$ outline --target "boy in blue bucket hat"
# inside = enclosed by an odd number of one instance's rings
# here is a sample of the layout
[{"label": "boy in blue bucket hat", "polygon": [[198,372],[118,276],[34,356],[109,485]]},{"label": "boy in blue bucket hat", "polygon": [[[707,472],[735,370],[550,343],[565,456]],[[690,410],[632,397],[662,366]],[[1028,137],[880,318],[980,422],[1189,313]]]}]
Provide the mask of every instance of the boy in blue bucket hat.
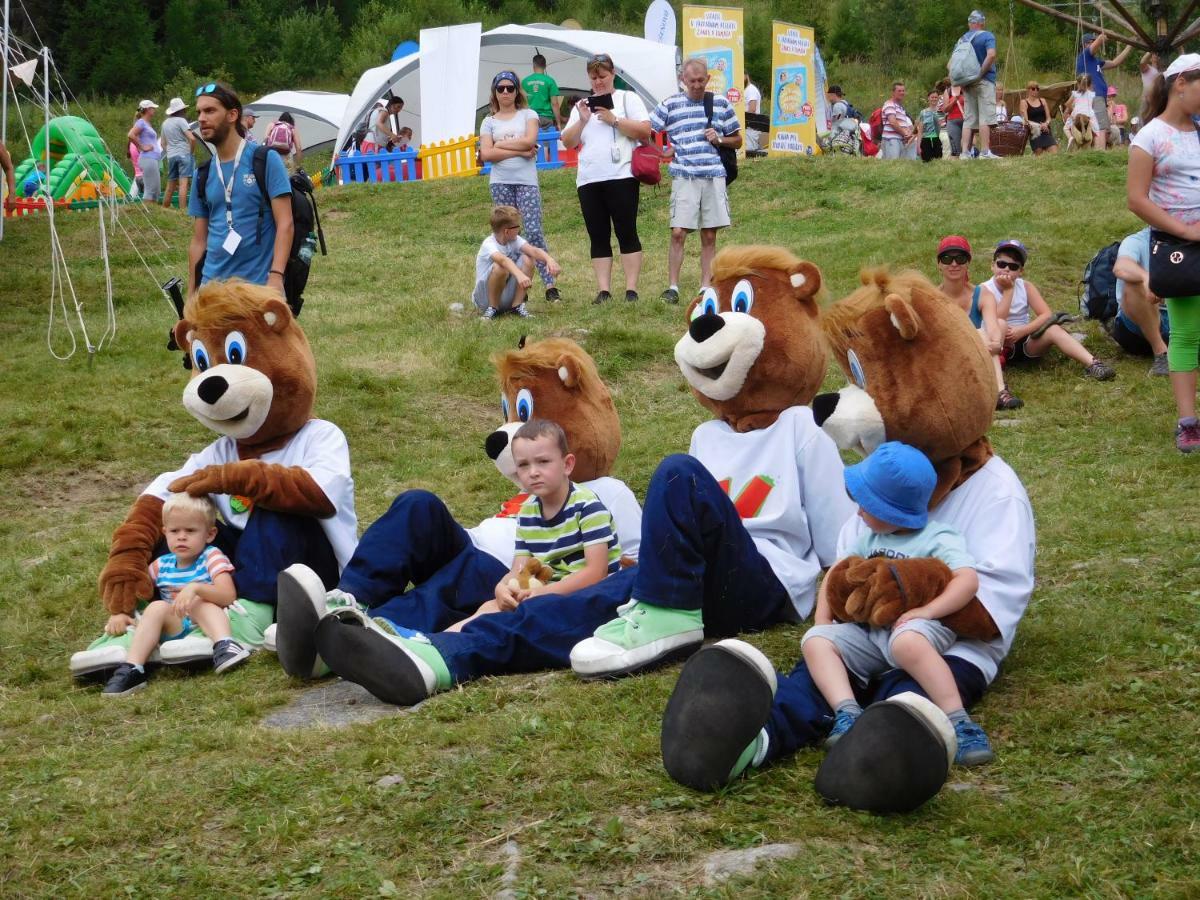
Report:
[{"label": "boy in blue bucket hat", "polygon": [[938,620],[963,608],[976,594],[979,584],[973,558],[968,554],[962,534],[948,525],[928,519],[928,503],[936,483],[936,470],[921,451],[900,442],[883,443],[863,461],[844,470],[846,488],[868,528],[848,555],[896,559],[932,557],[943,561],[954,575],[941,594],[902,614],[890,629],[857,623],[837,623],[832,617],[824,580],[819,591],[813,626],[803,637],[801,649],[814,682],[836,715],[825,745],[830,748],[863,714],[850,680],[864,688],[872,677],[897,667],[907,672],[953,723],[958,744],[955,762],[966,766],[986,763],[995,758],[984,730],[968,716],[944,654],[957,641],[957,635]]}]

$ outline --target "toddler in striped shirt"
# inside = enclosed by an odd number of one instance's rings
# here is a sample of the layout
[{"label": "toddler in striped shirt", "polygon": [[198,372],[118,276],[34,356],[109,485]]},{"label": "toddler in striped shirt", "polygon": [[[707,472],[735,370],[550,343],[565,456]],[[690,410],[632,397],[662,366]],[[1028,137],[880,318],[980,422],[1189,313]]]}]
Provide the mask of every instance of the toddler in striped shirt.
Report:
[{"label": "toddler in striped shirt", "polygon": [[238,598],[232,575],[234,566],[223,552],[210,544],[217,534],[215,506],[207,496],[195,497],[185,494],[172,494],[165,502],[162,510],[164,538],[169,551],[150,563],[149,572],[159,597],[147,605],[136,624],[130,616],[121,614],[111,616],[105,629],[110,635],[123,634],[131,624],[136,628],[124,663],[118,667],[103,689],[104,696],[121,696],[145,687],[148,677],[144,666],[159,642],[184,637],[195,623],[214,644],[214,668],[219,674],[245,661],[250,652],[232,638],[227,609]]},{"label": "toddler in striped shirt", "polygon": [[[494,598],[484,603],[474,615],[446,629],[454,632],[479,615],[513,609],[531,597],[549,593],[567,594],[596,583],[620,569],[621,550],[612,516],[594,492],[569,480],[576,460],[569,450],[565,432],[557,423],[542,419],[530,419],[512,437],[512,450],[520,483],[529,496],[518,513],[514,560],[511,569],[496,586]],[[516,578],[531,556],[555,572],[550,583],[530,589],[514,589],[509,581]]]}]

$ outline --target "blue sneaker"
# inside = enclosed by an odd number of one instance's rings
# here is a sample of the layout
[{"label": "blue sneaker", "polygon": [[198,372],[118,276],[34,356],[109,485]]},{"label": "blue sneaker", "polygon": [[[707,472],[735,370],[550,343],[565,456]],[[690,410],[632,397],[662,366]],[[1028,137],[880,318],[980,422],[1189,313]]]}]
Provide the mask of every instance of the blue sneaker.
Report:
[{"label": "blue sneaker", "polygon": [[977,723],[969,719],[965,719],[956,723],[954,727],[957,740],[957,750],[954,763],[961,766],[973,766],[985,764],[994,760],[995,756],[986,733]]},{"label": "blue sneaker", "polygon": [[838,741],[855,723],[861,714],[861,712],[857,714],[845,710],[836,712],[834,723],[832,728],[824,743],[824,747],[828,749],[834,746]]}]

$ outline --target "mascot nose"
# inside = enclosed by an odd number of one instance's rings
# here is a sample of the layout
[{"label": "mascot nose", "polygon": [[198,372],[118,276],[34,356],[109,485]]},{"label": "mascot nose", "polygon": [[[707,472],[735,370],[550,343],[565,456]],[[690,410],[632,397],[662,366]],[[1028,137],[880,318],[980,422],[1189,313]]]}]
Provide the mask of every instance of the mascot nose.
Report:
[{"label": "mascot nose", "polygon": [[487,455],[494,462],[505,449],[509,442],[509,435],[504,430],[498,430],[491,433],[485,440],[484,448]]},{"label": "mascot nose", "polygon": [[212,375],[202,381],[197,390],[198,395],[207,404],[211,405],[216,403],[225,393],[228,389],[229,385],[225,378],[219,375]]},{"label": "mascot nose", "polygon": [[689,334],[695,342],[702,343],[722,329],[726,323],[721,316],[711,313],[706,313],[693,320],[689,327]]},{"label": "mascot nose", "polygon": [[817,395],[812,402],[812,407],[815,423],[820,426],[833,414],[838,404],[840,394],[836,393],[825,393]]}]

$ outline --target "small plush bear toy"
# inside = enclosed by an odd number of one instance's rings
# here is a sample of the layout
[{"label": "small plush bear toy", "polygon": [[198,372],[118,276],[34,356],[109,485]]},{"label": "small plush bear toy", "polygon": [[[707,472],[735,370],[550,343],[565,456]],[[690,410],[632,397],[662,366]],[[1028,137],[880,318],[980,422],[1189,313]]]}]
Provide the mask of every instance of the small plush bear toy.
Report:
[{"label": "small plush bear toy", "polygon": [[516,577],[509,579],[508,586],[514,590],[530,590],[541,587],[551,582],[554,574],[553,570],[534,557],[529,557]]}]

